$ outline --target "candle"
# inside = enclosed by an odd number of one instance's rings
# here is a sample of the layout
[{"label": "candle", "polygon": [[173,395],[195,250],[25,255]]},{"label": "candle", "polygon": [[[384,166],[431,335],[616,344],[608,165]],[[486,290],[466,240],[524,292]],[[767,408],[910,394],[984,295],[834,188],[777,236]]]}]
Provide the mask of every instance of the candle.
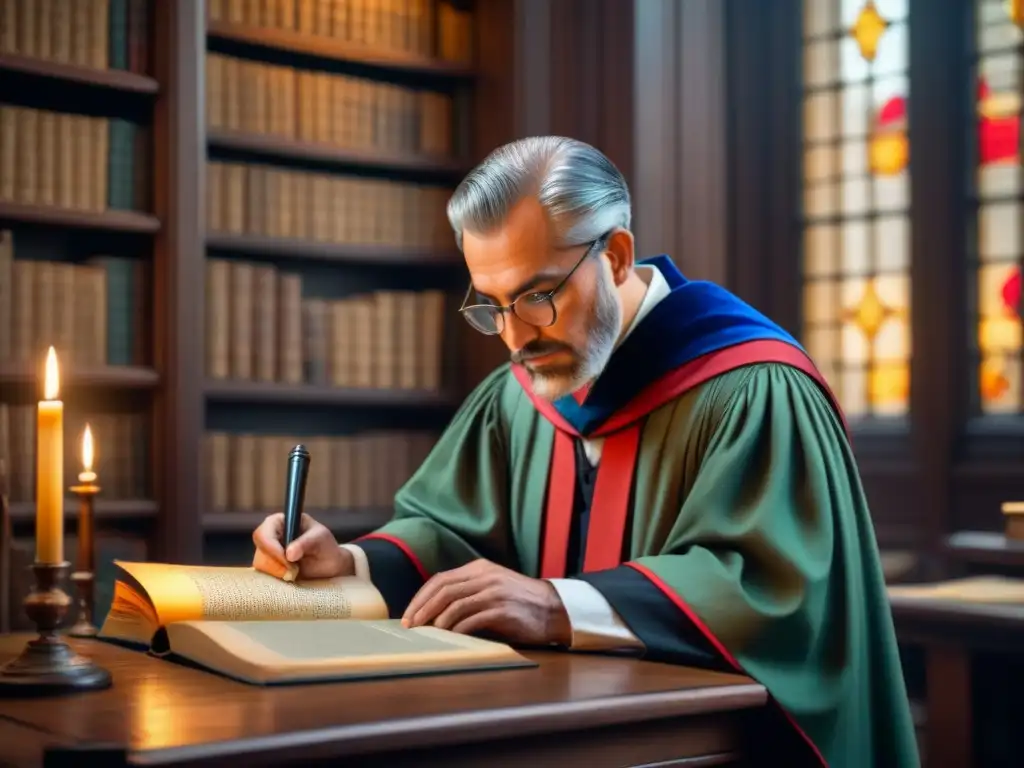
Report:
[{"label": "candle", "polygon": [[79,482],[83,484],[93,484],[97,479],[97,474],[93,471],[94,453],[94,443],[93,438],[89,424],[87,423],[83,432],[81,449],[82,455],[83,470],[78,476]]},{"label": "candle", "polygon": [[44,399],[38,403],[37,421],[36,494],[36,562],[56,565],[64,561],[63,546],[63,502],[64,498],[63,479],[63,403],[57,399],[59,394],[59,370],[55,349],[50,346],[46,359],[44,383]]}]

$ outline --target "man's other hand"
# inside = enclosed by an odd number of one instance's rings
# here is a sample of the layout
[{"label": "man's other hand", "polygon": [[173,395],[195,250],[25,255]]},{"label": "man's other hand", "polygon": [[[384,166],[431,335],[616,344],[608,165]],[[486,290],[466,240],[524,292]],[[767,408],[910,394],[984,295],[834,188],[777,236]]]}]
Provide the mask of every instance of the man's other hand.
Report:
[{"label": "man's other hand", "polygon": [[279,578],[320,579],[354,575],[354,560],[351,553],[340,547],[329,529],[306,514],[302,515],[300,522],[300,534],[285,551],[282,543],[284,536],[284,513],[276,513],[267,517],[253,532],[253,541],[256,548],[253,563],[255,569]]},{"label": "man's other hand", "polygon": [[427,581],[411,601],[402,619],[404,625],[410,627],[429,625],[465,634],[487,632],[510,642],[530,645],[571,644],[571,632],[568,616],[555,588],[549,581],[530,578],[486,560],[480,559],[459,568],[437,574]]}]

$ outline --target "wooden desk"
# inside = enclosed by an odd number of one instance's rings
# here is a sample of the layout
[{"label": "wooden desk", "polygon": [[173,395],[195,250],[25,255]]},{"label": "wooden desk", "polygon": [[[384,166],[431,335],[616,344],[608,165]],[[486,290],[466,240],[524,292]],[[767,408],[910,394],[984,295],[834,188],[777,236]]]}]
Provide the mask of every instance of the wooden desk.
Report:
[{"label": "wooden desk", "polygon": [[[446,766],[541,766],[577,764],[595,768],[619,768],[649,764],[699,766],[736,764],[741,758],[744,732],[764,713],[767,696],[763,687],[743,677],[605,656],[550,653],[529,654],[541,664],[538,668],[377,681],[265,688],[246,685],[215,675],[95,641],[75,641],[76,647],[110,669],[115,685],[107,691],[57,698],[0,700],[0,740],[0,765],[77,766],[269,766],[335,764],[343,757],[345,766]],[[0,637],[0,663],[21,649],[26,636]]]},{"label": "wooden desk", "polygon": [[973,765],[972,746],[973,740],[971,664],[973,655],[980,653],[1011,653],[1018,656],[1024,648],[1024,606],[973,604],[890,596],[897,636],[901,645],[920,645],[926,653],[927,731],[925,750],[929,768],[969,768]]}]

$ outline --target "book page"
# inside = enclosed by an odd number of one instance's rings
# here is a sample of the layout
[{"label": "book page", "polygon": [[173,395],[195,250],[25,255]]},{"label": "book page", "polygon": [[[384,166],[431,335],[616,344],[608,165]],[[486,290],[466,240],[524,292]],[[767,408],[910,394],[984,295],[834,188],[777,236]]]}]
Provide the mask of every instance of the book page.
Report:
[{"label": "book page", "polygon": [[177,623],[166,627],[166,634],[154,648],[157,653],[169,652],[215,670],[253,682],[292,679],[327,679],[333,677],[400,673],[404,671],[476,667],[527,666],[535,664],[506,644],[428,627],[405,629],[398,620],[356,621],[325,620],[303,625],[294,621],[259,621],[237,622],[206,621]]},{"label": "book page", "polygon": [[902,585],[888,586],[888,595],[914,599],[923,599],[996,604],[1024,604],[1024,580],[998,576],[979,576],[928,584]]},{"label": "book page", "polygon": [[173,565],[154,563],[131,563],[116,561],[118,566],[150,601],[155,609],[160,626],[175,622],[211,619],[231,621],[263,620],[380,619],[387,617],[387,608],[377,589],[369,582],[353,577],[289,583],[250,568]]},{"label": "book page", "polygon": [[284,621],[219,622],[215,624],[202,624],[200,631],[224,641],[238,641],[238,634],[282,660],[299,661],[345,657],[363,657],[430,654],[469,651],[498,652],[502,644],[444,631],[424,632],[421,628],[409,629],[402,626],[400,620],[364,621],[328,621],[319,622],[314,626],[296,626],[296,622]]}]

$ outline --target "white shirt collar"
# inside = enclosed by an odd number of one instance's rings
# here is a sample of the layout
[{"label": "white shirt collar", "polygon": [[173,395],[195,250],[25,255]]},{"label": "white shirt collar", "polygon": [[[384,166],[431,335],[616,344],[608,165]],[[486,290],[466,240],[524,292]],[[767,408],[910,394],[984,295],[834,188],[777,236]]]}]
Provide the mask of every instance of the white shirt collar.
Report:
[{"label": "white shirt collar", "polygon": [[648,286],[647,290],[636,315],[627,330],[620,339],[619,345],[630,335],[642,320],[655,306],[671,292],[666,280],[658,268],[650,265],[639,265],[635,269]]}]

